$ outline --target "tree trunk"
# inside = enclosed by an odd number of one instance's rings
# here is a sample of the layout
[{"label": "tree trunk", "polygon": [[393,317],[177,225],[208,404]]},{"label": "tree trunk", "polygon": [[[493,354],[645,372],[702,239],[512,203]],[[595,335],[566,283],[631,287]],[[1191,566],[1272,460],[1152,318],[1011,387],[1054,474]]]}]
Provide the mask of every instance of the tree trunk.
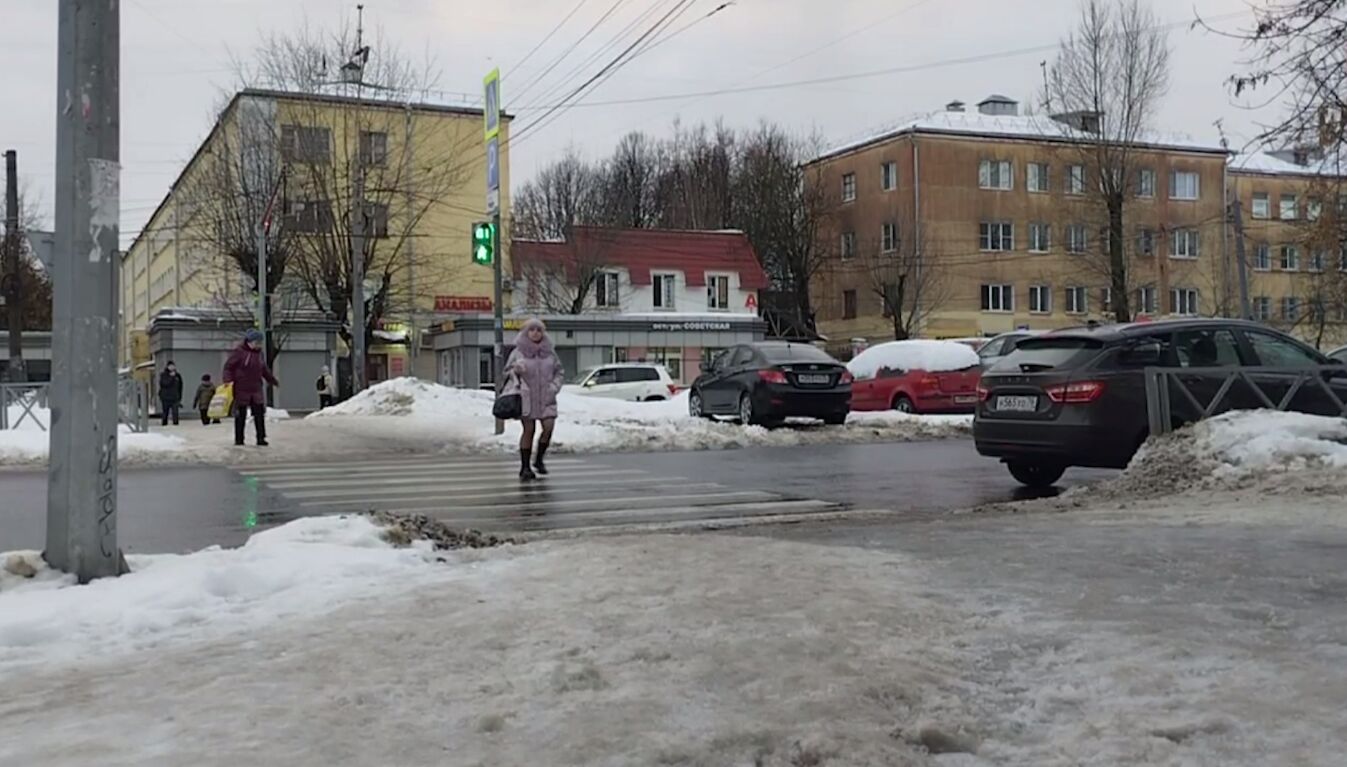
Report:
[{"label": "tree trunk", "polygon": [[1124,247],[1125,232],[1123,222],[1123,214],[1124,202],[1121,194],[1111,195],[1107,202],[1109,222],[1109,267],[1112,299],[1115,319],[1120,323],[1126,323],[1132,320],[1129,304],[1127,280],[1127,266]]}]

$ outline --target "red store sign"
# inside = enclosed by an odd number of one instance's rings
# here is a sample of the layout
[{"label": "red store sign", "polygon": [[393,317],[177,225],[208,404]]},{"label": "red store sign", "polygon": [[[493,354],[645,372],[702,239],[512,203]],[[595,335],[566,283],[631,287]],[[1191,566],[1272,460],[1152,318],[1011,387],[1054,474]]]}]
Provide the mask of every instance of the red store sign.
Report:
[{"label": "red store sign", "polygon": [[460,296],[435,296],[434,310],[444,312],[493,312],[493,303],[491,299],[486,297]]}]

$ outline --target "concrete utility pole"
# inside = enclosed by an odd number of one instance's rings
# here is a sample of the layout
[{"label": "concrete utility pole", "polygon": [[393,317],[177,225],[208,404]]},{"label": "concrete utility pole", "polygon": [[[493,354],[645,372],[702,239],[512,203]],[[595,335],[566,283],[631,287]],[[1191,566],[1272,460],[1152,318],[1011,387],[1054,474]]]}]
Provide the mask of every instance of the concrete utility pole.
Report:
[{"label": "concrete utility pole", "polygon": [[[504,383],[504,343],[503,292],[503,274],[501,245],[501,215],[498,208],[493,215],[493,303],[494,317],[493,321],[494,337],[493,374],[497,397],[501,393]],[[503,420],[496,419],[494,432],[498,435],[504,433],[505,425]]]},{"label": "concrete utility pole", "polygon": [[119,211],[119,0],[60,0],[59,7],[54,292],[54,319],[46,560],[54,568],[74,572],[81,583],[126,572],[117,541],[118,424],[116,259]]},{"label": "concrete utility pole", "polygon": [[27,382],[26,369],[22,353],[22,335],[24,320],[24,297],[22,279],[23,273],[22,266],[19,201],[18,197],[17,154],[13,149],[5,152],[6,175],[6,236],[4,242],[6,275],[4,283],[8,314],[8,345],[9,357],[5,376],[9,382]]},{"label": "concrete utility pole", "polygon": [[1250,303],[1244,232],[1242,216],[1242,205],[1237,197],[1230,202],[1232,219],[1233,223],[1241,306],[1241,319],[1251,319],[1252,315]]},{"label": "concrete utility pole", "polygon": [[364,286],[365,272],[366,207],[364,196],[364,168],[362,159],[358,159],[351,214],[352,223],[351,304],[350,320],[353,343],[352,362],[353,395],[366,389],[366,327]]}]

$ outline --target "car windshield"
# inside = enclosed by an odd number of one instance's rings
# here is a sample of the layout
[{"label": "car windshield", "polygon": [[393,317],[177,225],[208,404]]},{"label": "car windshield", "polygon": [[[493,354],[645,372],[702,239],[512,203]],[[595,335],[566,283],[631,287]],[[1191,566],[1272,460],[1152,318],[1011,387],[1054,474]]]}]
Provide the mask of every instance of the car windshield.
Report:
[{"label": "car windshield", "polygon": [[1104,345],[1096,339],[1069,337],[1060,338],[1029,338],[1022,340],[1016,349],[993,366],[991,372],[1031,372],[1075,367],[1091,357]]},{"label": "car windshield", "polygon": [[582,384],[597,368],[592,367],[584,369],[577,373],[570,379],[569,383],[574,384]]},{"label": "car windshield", "polygon": [[831,356],[815,347],[803,344],[792,344],[776,346],[765,346],[760,349],[763,356],[770,364],[790,363],[795,362],[818,363],[837,363]]}]

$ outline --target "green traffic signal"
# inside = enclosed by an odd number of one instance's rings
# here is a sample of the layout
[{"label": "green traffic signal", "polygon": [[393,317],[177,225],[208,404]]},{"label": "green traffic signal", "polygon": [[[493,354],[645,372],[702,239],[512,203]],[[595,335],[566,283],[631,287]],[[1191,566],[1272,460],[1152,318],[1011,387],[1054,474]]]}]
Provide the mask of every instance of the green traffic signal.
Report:
[{"label": "green traffic signal", "polygon": [[495,236],[495,225],[491,222],[478,222],[473,225],[472,238],[472,252],[473,262],[480,265],[492,265],[494,258]]}]

